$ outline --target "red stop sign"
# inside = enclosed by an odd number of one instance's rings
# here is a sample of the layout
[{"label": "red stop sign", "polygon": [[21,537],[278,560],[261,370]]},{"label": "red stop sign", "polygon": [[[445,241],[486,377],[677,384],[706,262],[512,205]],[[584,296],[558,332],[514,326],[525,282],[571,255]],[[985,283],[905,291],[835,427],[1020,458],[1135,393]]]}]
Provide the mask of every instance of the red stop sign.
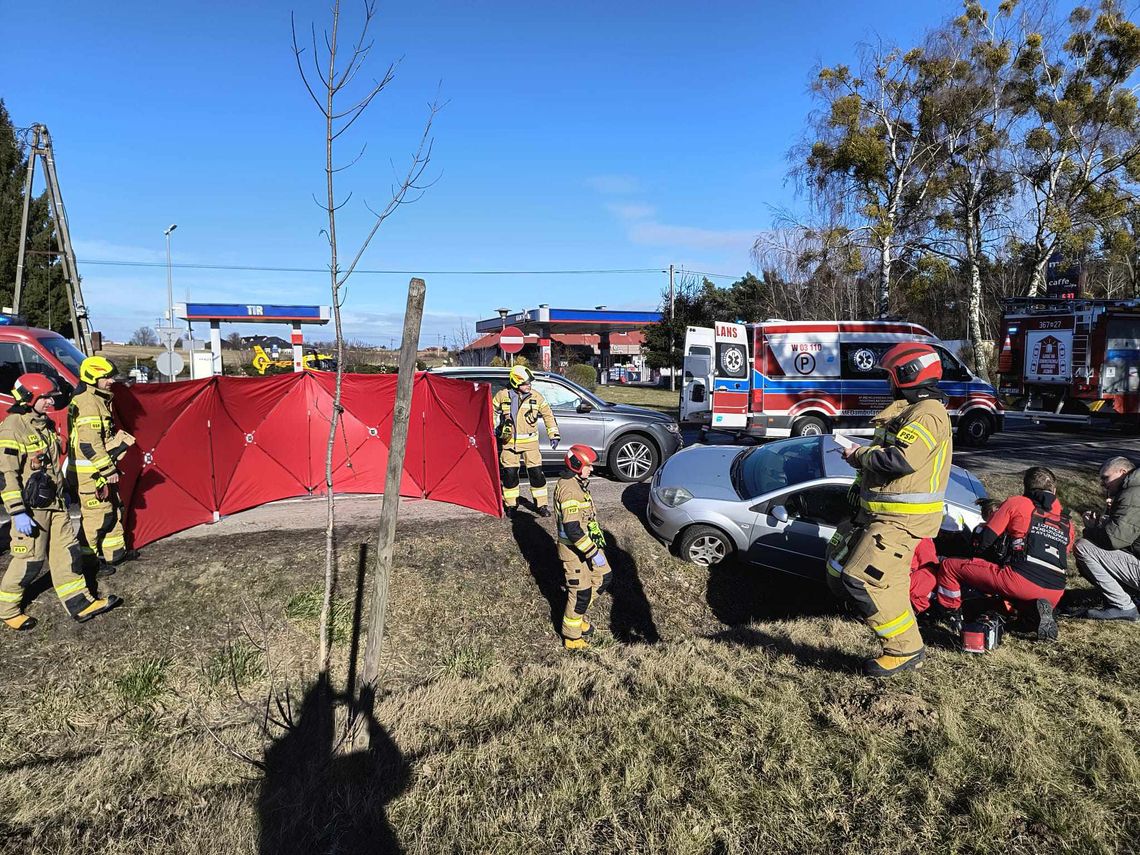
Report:
[{"label": "red stop sign", "polygon": [[522,331],[518,328],[514,326],[507,326],[502,331],[500,335],[500,346],[503,351],[508,354],[514,354],[520,352],[524,345],[524,336]]}]

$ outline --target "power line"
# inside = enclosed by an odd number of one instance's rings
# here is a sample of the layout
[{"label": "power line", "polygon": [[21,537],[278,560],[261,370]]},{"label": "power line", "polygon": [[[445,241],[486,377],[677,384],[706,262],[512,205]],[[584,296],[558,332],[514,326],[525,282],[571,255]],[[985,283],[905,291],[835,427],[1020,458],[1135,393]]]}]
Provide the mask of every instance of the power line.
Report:
[{"label": "power line", "polygon": [[[595,269],[563,270],[401,270],[359,269],[354,274],[395,275],[584,275],[615,274],[664,274],[668,271],[663,268]],[[291,273],[312,273],[329,274],[328,268],[279,267],[249,265],[233,265],[186,263],[174,263],[171,267],[183,269]],[[123,260],[79,260],[82,265],[94,265],[147,268],[166,267],[164,262],[127,261]]]}]

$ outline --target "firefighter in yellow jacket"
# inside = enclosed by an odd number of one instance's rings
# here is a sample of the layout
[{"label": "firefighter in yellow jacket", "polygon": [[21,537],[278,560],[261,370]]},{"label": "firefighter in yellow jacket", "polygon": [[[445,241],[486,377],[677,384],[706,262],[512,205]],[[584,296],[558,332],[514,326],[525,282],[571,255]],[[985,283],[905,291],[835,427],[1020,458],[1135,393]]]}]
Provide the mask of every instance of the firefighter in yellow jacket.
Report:
[{"label": "firefighter in yellow jacket", "polygon": [[586,619],[586,614],[596,595],[606,592],[611,582],[612,574],[604,552],[605,540],[587,484],[598,455],[590,447],[576,443],[569,449],[565,458],[566,469],[555,486],[554,502],[557,513],[558,541],[558,554],[564,568],[567,598],[562,625],[563,644],[566,649],[585,649],[594,630]]},{"label": "firefighter in yellow jacket", "polygon": [[560,440],[559,429],[551,408],[542,395],[532,388],[534,373],[526,366],[514,366],[509,373],[510,388],[501,390],[493,397],[493,407],[497,418],[496,434],[501,443],[500,458],[504,505],[508,516],[513,517],[517,509],[520,493],[519,465],[526,465],[533,500],[540,516],[550,517],[546,479],[543,471],[538,429],[540,418],[545,425],[551,449],[556,449]]},{"label": "firefighter in yellow jacket", "polygon": [[0,583],[0,619],[12,630],[28,630],[37,622],[21,610],[24,589],[34,581],[47,563],[55,591],[71,617],[81,623],[114,607],[122,601],[114,595],[94,599],[80,570],[80,549],[66,508],[64,480],[61,469],[61,442],[54,423],[47,414],[59,391],[55,382],[44,374],[28,373],[18,379],[12,393],[16,401],[0,426],[0,499],[11,519],[11,561]]},{"label": "firefighter in yellow jacket", "polygon": [[115,566],[127,558],[127,549],[117,499],[118,472],[115,463],[135,441],[133,437],[117,428],[112,411],[112,386],[115,380],[115,367],[101,355],[85,358],[80,367],[79,376],[84,385],[69,405],[69,436],[70,458],[69,477],[73,491],[77,493],[81,516],[80,545],[84,561],[90,570],[99,568],[101,575],[112,575]]},{"label": "firefighter in yellow jacket", "polygon": [[882,357],[880,365],[888,373],[896,400],[871,420],[876,432],[872,444],[848,449],[843,455],[858,471],[857,483],[859,507],[854,529],[829,558],[828,571],[876,633],[882,645],[882,655],[863,663],[866,674],[881,677],[920,667],[926,652],[909,599],[909,580],[912,557],[920,539],[937,535],[944,515],[944,499],[950,472],[952,452],[951,424],[937,383],[942,377],[941,359],[931,346],[919,343],[900,343],[890,348]]}]

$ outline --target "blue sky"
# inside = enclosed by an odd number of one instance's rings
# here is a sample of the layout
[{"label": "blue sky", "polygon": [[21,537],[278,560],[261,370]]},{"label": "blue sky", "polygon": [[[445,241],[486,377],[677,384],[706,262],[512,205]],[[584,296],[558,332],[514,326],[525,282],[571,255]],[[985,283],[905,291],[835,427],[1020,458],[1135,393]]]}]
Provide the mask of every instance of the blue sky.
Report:
[{"label": "blue sky", "polygon": [[[816,63],[855,62],[859,43],[878,38],[911,43],[928,26],[959,8],[953,0],[908,2],[577,2],[573,4],[394,0],[380,5],[368,79],[402,56],[395,80],[338,145],[341,163],[368,144],[363,160],[337,177],[340,193],[354,192],[339,219],[341,253],[351,255],[372,220],[364,204],[385,205],[393,175],[413,152],[433,98],[448,102],[436,121],[431,190],[387,220],[362,261],[363,268],[419,271],[685,268],[736,275],[747,271],[753,237],[772,225],[772,208],[796,203],[785,177],[787,150],[800,138],[811,103],[806,91]],[[163,229],[174,221],[173,260],[180,263],[327,268],[323,214],[311,197],[323,192],[323,123],[299,81],[290,47],[290,10],[302,24],[327,25],[329,3],[207,2],[176,4],[70,1],[48,16],[33,5],[0,0],[6,30],[28,35],[7,41],[0,59],[0,92],[17,127],[44,122],[54,135],[57,165],[94,327],[119,340],[165,311],[165,268],[97,265],[96,261],[164,262]],[[451,342],[459,328],[504,306],[655,307],[664,274],[486,276],[426,274],[428,295],[422,343]],[[200,301],[327,303],[328,275],[174,269],[175,298]],[[344,305],[347,336],[382,344],[399,337],[407,274],[356,276]],[[360,4],[346,3],[345,32],[354,32]]]}]

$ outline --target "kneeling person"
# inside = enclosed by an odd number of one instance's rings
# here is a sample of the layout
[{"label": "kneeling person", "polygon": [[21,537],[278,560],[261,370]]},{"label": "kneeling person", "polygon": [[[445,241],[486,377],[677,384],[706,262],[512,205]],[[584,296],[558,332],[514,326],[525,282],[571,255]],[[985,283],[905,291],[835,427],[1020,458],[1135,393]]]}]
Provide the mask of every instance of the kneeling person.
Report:
[{"label": "kneeling person", "polygon": [[1053,612],[1065,590],[1067,561],[1074,539],[1074,528],[1056,496],[1057,487],[1055,475],[1046,467],[1033,467],[1024,472],[1024,495],[1007,498],[981,530],[976,546],[979,554],[985,554],[1003,537],[1009,537],[1009,551],[1001,564],[980,557],[943,559],[939,568],[937,598],[940,605],[955,617],[960,616],[963,584],[985,594],[996,595],[1014,601],[1021,613],[1036,611],[1038,618],[1038,639],[1051,641],[1057,639],[1057,628]]},{"label": "kneeling person", "polygon": [[37,622],[20,610],[24,589],[36,579],[46,563],[50,571],[55,592],[72,618],[83,622],[114,607],[121,600],[113,595],[98,599],[93,598],[79,569],[80,555],[79,545],[67,512],[61,464],[61,442],[54,423],[46,414],[59,391],[54,381],[43,374],[29,373],[18,378],[12,394],[16,401],[0,426],[0,499],[12,520],[11,561],[0,583],[0,618],[11,630],[31,629]]},{"label": "kneeling person", "polygon": [[564,568],[567,591],[567,599],[562,625],[562,635],[566,649],[583,649],[588,647],[587,638],[595,631],[586,619],[586,614],[596,595],[606,592],[611,582],[612,573],[603,550],[605,542],[587,484],[598,455],[588,446],[577,444],[568,449],[565,459],[566,468],[555,487],[554,498],[558,529],[558,554]]}]

